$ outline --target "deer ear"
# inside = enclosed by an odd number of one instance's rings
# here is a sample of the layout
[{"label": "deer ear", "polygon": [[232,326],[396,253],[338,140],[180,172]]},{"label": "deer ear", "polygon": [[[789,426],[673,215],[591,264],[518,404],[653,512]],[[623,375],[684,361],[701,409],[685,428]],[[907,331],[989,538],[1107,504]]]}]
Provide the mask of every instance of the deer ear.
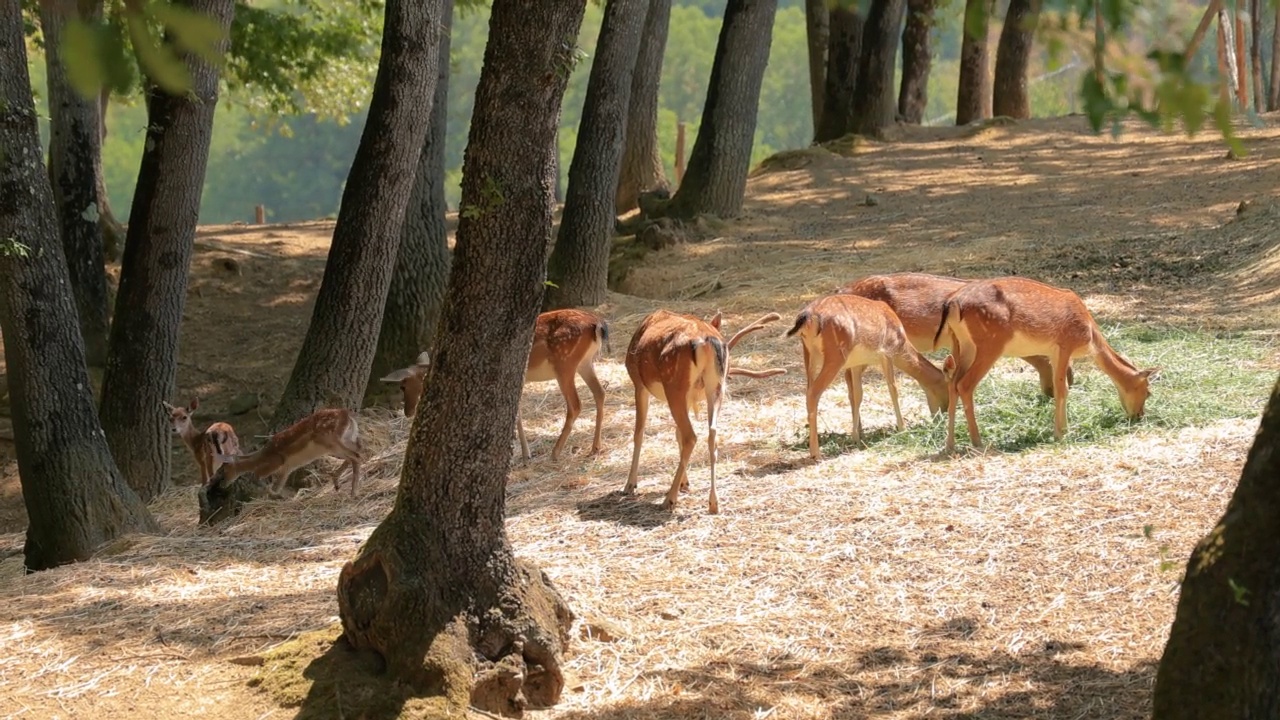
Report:
[{"label": "deer ear", "polygon": [[177,409],[166,401],[162,401],[162,404],[166,411],[172,412]]},{"label": "deer ear", "polygon": [[1142,377],[1152,381],[1159,379],[1161,375],[1162,368],[1157,367],[1142,370],[1139,374]]},{"label": "deer ear", "polygon": [[722,313],[718,310],[713,316],[709,322],[712,327],[719,330],[721,326],[722,317]]},{"label": "deer ear", "polygon": [[199,406],[199,401],[198,397],[194,397],[189,404],[188,409],[191,412],[195,412]]},{"label": "deer ear", "polygon": [[424,366],[428,366],[431,360],[431,356],[430,351],[424,351],[420,353],[415,361],[416,365]]},{"label": "deer ear", "polygon": [[381,378],[379,381],[397,383],[411,376],[412,372],[408,369],[399,369],[394,371],[386,376]]},{"label": "deer ear", "polygon": [[948,355],[945,359],[943,363],[943,371],[954,371],[957,365],[956,361],[953,355]]}]

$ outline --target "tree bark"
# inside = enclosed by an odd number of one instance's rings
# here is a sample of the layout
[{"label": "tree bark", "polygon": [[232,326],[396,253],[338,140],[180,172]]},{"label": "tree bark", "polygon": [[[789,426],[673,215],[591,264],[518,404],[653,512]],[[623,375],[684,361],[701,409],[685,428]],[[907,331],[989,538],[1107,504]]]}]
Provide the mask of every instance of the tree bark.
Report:
[{"label": "tree bark", "polygon": [[573,59],[562,39],[577,37],[586,0],[494,0],[463,170],[462,207],[441,335],[451,341],[436,352],[433,373],[416,416],[394,509],[339,574],[338,601],[346,641],[356,648],[375,651],[385,660],[387,673],[424,693],[445,693],[452,703],[517,717],[526,706],[549,706],[558,701],[564,683],[560,660],[572,614],[546,578],[534,568],[515,560],[505,532],[505,481],[511,458],[511,439],[535,322],[543,292],[546,250],[552,223],[553,149],[561,102]]},{"label": "tree bark", "polygon": [[932,61],[931,36],[936,0],[907,0],[907,15],[902,36],[902,77],[898,101],[898,114],[904,123],[921,124],[924,119],[928,101],[928,82]]},{"label": "tree bark", "polygon": [[41,26],[45,41],[50,122],[49,169],[64,252],[67,260],[71,287],[76,303],[87,363],[93,367],[103,367],[106,363],[108,339],[108,299],[97,181],[102,172],[97,98],[84,98],[71,85],[61,55],[62,31],[68,21],[79,18],[91,24],[101,20],[103,0],[90,0],[79,4],[74,0],[47,0],[40,3]]},{"label": "tree bark", "polygon": [[1249,9],[1249,15],[1251,38],[1249,53],[1252,77],[1253,104],[1255,112],[1260,113],[1264,111],[1265,105],[1263,93],[1263,73],[1261,59],[1262,27],[1261,4],[1260,0],[1250,0]]},{"label": "tree bark", "polygon": [[829,38],[822,118],[818,125],[815,142],[825,142],[839,138],[853,130],[853,107],[858,77],[864,31],[864,19],[853,7],[841,4],[831,7],[829,18]]},{"label": "tree bark", "polygon": [[905,0],[872,0],[866,22],[853,107],[854,131],[863,134],[872,134],[894,123],[897,115],[893,83],[898,42],[905,9]]},{"label": "tree bark", "polygon": [[438,69],[437,43],[441,33],[442,1],[393,0],[387,3],[381,58],[364,131],[345,187],[325,271],[307,333],[288,383],[271,421],[277,431],[324,406],[358,408],[371,371],[409,202],[428,127],[421,119],[431,117]]},{"label": "tree bark", "polygon": [[974,121],[990,117],[991,83],[988,74],[988,31],[990,17],[994,9],[994,0],[966,0],[962,43],[960,60],[959,83],[955,121],[957,125],[964,125]]},{"label": "tree bark", "polygon": [[123,482],[96,421],[93,397],[54,208],[53,193],[42,158],[28,65],[20,2],[0,3],[0,240],[0,332],[3,336],[17,463],[29,522],[23,560],[30,572],[88,558],[103,543],[132,531],[159,531],[140,499]]},{"label": "tree bark", "polygon": [[1268,96],[1269,100],[1268,107],[1269,112],[1280,109],[1280,4],[1277,4],[1275,12],[1272,43],[1270,84]]},{"label": "tree bark", "polygon": [[[125,238],[125,229],[115,216],[111,207],[100,155],[95,165],[95,190],[98,201],[98,209],[103,242],[103,254],[105,262],[115,262],[121,260]],[[100,152],[107,136],[107,116],[111,93],[111,88],[104,86],[100,92],[98,108],[99,138],[98,147]]]},{"label": "tree bark", "polygon": [[442,19],[437,52],[437,74],[428,134],[422,149],[401,235],[399,252],[387,297],[366,396],[379,393],[384,387],[395,388],[379,381],[393,370],[408,366],[421,352],[432,348],[447,285],[451,262],[446,223],[447,203],[445,193],[445,146],[447,135],[450,35],[454,5],[453,0],[441,0]]},{"label": "tree bark", "polygon": [[1238,485],[1222,518],[1194,549],[1187,564],[1176,613],[1156,677],[1153,717],[1165,720],[1217,717],[1262,719],[1280,717],[1280,566],[1275,560],[1280,552],[1280,535],[1274,528],[1280,507],[1280,382],[1273,390]]},{"label": "tree bark", "polygon": [[[170,475],[170,426],[161,405],[172,392],[175,380],[179,335],[188,284],[188,273],[218,97],[218,69],[189,54],[185,59],[192,81],[190,92],[173,96],[149,82],[147,89],[148,128],[128,229],[102,391],[101,422],[117,464],[126,481],[146,503],[155,498],[167,486]],[[191,0],[186,7],[212,17],[226,32],[234,14],[233,0]]]},{"label": "tree bark", "polygon": [[776,0],[728,0],[716,51],[703,114],[684,177],[668,208],[669,216],[688,219],[703,213],[726,218],[734,217],[741,211],[751,159],[761,86],[770,51],[773,24],[776,11]]},{"label": "tree bark", "polygon": [[827,0],[805,0],[806,29],[812,114],[814,136],[817,136],[823,112],[828,44],[829,44],[829,23],[830,13]]},{"label": "tree bark", "polygon": [[627,118],[624,151],[616,196],[616,213],[621,214],[637,208],[640,193],[658,190],[670,191],[670,186],[666,177],[657,134],[660,81],[670,20],[671,0],[650,0],[631,83],[630,106]]},{"label": "tree bark", "polygon": [[566,199],[556,241],[547,268],[548,279],[553,283],[546,291],[543,310],[600,304],[606,297],[610,251],[616,217],[613,206],[599,201],[617,187],[632,84],[642,28],[649,0],[608,0],[591,69],[574,153],[570,168]]},{"label": "tree bark", "polygon": [[1022,119],[1031,118],[1031,113],[1027,79],[1028,66],[1040,9],[1039,0],[1010,0],[997,50],[993,98],[993,115]]}]

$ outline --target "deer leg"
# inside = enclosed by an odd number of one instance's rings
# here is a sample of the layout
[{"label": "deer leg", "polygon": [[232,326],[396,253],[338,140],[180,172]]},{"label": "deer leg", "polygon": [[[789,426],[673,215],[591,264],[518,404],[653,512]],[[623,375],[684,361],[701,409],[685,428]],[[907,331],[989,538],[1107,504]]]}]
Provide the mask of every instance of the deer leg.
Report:
[{"label": "deer leg", "polygon": [[1057,359],[1053,366],[1053,379],[1055,387],[1055,414],[1054,418],[1055,440],[1061,441],[1065,435],[1067,424],[1066,404],[1068,392],[1068,372],[1070,368],[1070,354],[1064,350],[1060,350]]},{"label": "deer leg", "polygon": [[633,377],[633,382],[635,386],[635,427],[633,437],[633,456],[627,482],[623,490],[624,495],[634,493],[637,483],[638,469],[641,450],[643,444],[645,428],[650,397],[648,392],[640,382]]},{"label": "deer leg", "polygon": [[517,422],[517,433],[519,442],[521,446],[523,460],[527,463],[530,459],[530,454],[520,415],[520,411],[518,407]]},{"label": "deer leg", "polygon": [[605,393],[602,385],[596,375],[592,364],[587,363],[577,369],[579,374],[587,385],[594,399],[596,410],[595,431],[591,451],[593,455],[599,452],[601,447],[601,438],[604,415],[604,405]]},{"label": "deer leg", "polygon": [[1027,356],[1022,358],[1026,362],[1036,370],[1039,376],[1039,381],[1042,394],[1053,399],[1055,390],[1053,366],[1049,358],[1045,356]]},{"label": "deer leg", "polygon": [[882,371],[885,377],[893,409],[895,413],[897,430],[901,431],[905,429],[905,424],[900,407],[895,368],[891,360],[887,355],[882,357]]},{"label": "deer leg", "polygon": [[[839,373],[843,358],[827,360],[824,355],[822,368],[815,376],[811,372],[806,397],[807,418],[809,429],[809,446],[811,459],[817,460],[821,457],[818,428],[818,409],[821,395]],[[810,357],[811,362],[816,363],[816,359]]]},{"label": "deer leg", "polygon": [[844,374],[846,386],[850,404],[852,420],[852,427],[851,438],[854,443],[861,443],[862,428],[860,414],[860,410],[863,398],[863,365],[858,367],[846,369]]},{"label": "deer leg", "polygon": [[719,405],[718,399],[712,397],[712,393],[709,388],[707,392],[708,414],[708,433],[707,440],[710,468],[709,514],[718,514],[718,499],[715,486],[716,476],[716,465],[718,457],[717,442],[717,424]]},{"label": "deer leg", "polygon": [[972,363],[962,373],[957,371],[956,389],[959,396],[964,402],[966,419],[971,442],[974,448],[979,449],[984,447],[980,437],[976,416],[974,394],[977,386],[980,382],[989,372],[999,358],[999,350],[988,347],[977,347]]},{"label": "deer leg", "polygon": [[671,393],[667,398],[676,428],[680,457],[675,476],[662,506],[664,510],[674,510],[677,503],[679,492],[689,490],[687,471],[692,452],[696,444],[697,436],[690,420],[687,395],[680,393]]},{"label": "deer leg", "polygon": [[560,453],[565,445],[575,422],[581,410],[581,401],[575,385],[573,372],[563,372],[557,367],[556,378],[560,390],[566,402],[566,417],[562,431],[553,448],[551,455],[553,461],[558,460]]}]

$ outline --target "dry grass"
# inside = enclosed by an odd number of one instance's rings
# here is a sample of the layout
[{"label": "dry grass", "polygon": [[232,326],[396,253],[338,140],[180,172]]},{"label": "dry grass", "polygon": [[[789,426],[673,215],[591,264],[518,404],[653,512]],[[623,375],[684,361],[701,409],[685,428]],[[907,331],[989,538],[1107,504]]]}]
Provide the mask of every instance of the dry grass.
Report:
[{"label": "dry grass", "polygon": [[[1177,570],[1161,570],[1165,558],[1177,564],[1227,503],[1255,428],[1257,417],[1166,429],[1146,424],[1110,441],[939,459],[935,447],[884,445],[830,455],[815,465],[793,444],[805,422],[796,342],[780,337],[803,301],[869,271],[917,269],[986,276],[1015,269],[1076,287],[1103,320],[1251,330],[1274,327],[1274,308],[1255,304],[1252,288],[1276,288],[1273,214],[1264,208],[1226,226],[1238,201],[1274,186],[1280,134],[1268,129],[1247,134],[1254,156],[1216,173],[1221,145],[1142,134],[1111,141],[1083,135],[1074,119],[986,129],[975,137],[859,144],[854,159],[834,155],[753,178],[747,216],[718,240],[654,253],[603,307],[614,328],[614,354],[596,365],[608,393],[603,453],[586,457],[593,413],[586,408],[560,464],[547,460],[564,408],[553,385],[530,386],[522,405],[535,460],[513,469],[508,486],[508,532],[517,551],[544,566],[584,622],[611,626],[617,639],[573,641],[570,690],[547,718],[1147,717],[1154,671],[1175,605]],[[336,572],[392,505],[407,424],[383,410],[366,409],[360,424],[378,455],[356,502],[324,485],[288,501],[259,503],[220,529],[197,528],[193,488],[177,488],[152,507],[169,533],[120,541],[90,562],[24,577],[17,555],[0,562],[0,717],[293,717],[247,684],[262,653],[287,639],[334,623]],[[198,253],[189,321],[230,314],[223,338],[184,333],[182,392],[199,392],[215,410],[243,391],[278,394],[308,315],[330,226],[279,229],[278,247],[246,228],[210,229],[217,242],[273,256],[239,256],[242,276],[219,276],[214,249]],[[657,509],[676,464],[672,421],[660,405],[651,412],[638,496],[623,497],[634,414],[621,352],[645,313],[661,305],[704,314],[722,307],[730,331],[773,309],[785,319],[740,344],[734,362],[756,368],[782,365],[793,372],[772,380],[734,380],[721,423],[720,516],[707,515],[705,444],[695,452],[690,492],[673,514]],[[863,422],[873,435],[892,427],[892,416],[880,378],[870,374]],[[820,431],[847,433],[849,409],[840,387],[824,396]],[[913,426],[929,422],[918,386],[902,382],[903,411]],[[21,549],[20,523],[0,534],[0,554]],[[1022,365],[1009,362],[994,375],[1034,382]],[[177,455],[178,470],[193,475],[189,457]],[[1227,238],[1237,255],[1214,257]],[[232,418],[253,433],[254,419]],[[1134,190],[1135,171],[1150,182]]]}]

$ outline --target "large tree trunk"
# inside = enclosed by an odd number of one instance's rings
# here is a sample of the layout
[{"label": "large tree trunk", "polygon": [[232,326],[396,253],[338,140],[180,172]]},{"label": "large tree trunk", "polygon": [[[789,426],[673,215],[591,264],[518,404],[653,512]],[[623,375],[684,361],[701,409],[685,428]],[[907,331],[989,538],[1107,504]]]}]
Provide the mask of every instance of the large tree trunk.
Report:
[{"label": "large tree trunk", "polygon": [[960,63],[959,82],[955,120],[957,125],[964,125],[974,121],[990,117],[991,85],[988,75],[988,31],[990,17],[994,9],[994,0],[966,0]]},{"label": "large tree trunk", "polygon": [[650,0],[631,83],[630,106],[627,117],[625,142],[615,203],[618,215],[637,208],[640,193],[658,190],[669,191],[657,135],[657,127],[660,81],[670,20],[671,0]]},{"label": "large tree trunk", "polygon": [[1010,0],[998,46],[995,68],[993,99],[993,115],[1022,119],[1031,118],[1031,113],[1027,79],[1028,65],[1040,8],[1039,0]]},{"label": "large tree trunk", "polygon": [[[103,386],[101,422],[119,469],[130,486],[147,503],[167,486],[170,475],[170,426],[161,405],[174,389],[179,337],[188,283],[188,273],[211,138],[219,85],[217,68],[190,54],[185,61],[192,77],[191,91],[175,96],[149,83],[147,90],[148,128],[129,223]],[[187,8],[210,16],[227,32],[235,9],[232,0],[191,0]]]},{"label": "large tree trunk", "polygon": [[76,303],[87,363],[96,368],[106,364],[108,339],[108,297],[96,180],[102,173],[97,99],[84,97],[72,88],[61,55],[62,31],[68,21],[79,18],[92,24],[102,17],[102,0],[92,0],[79,6],[76,0],[47,0],[40,3],[41,28],[45,40],[50,123],[49,170],[65,256],[67,260],[71,287]]},{"label": "large tree trunk", "polygon": [[1270,67],[1271,71],[1268,97],[1269,101],[1268,106],[1269,111],[1280,109],[1280,3],[1277,3],[1274,17],[1271,60]]},{"label": "large tree trunk", "polygon": [[[307,333],[287,385],[271,421],[278,431],[323,406],[358,408],[370,376],[387,296],[397,258],[407,209],[424,143],[434,100],[443,1],[392,0],[387,3],[381,58],[366,123],[344,190],[324,275]],[[500,204],[503,188],[491,186],[490,195]]]},{"label": "large tree trunk", "polygon": [[445,693],[455,704],[470,704],[489,712],[519,715],[525,706],[548,706],[558,701],[564,682],[560,660],[572,614],[543,573],[515,560],[505,532],[505,482],[511,458],[511,439],[537,312],[542,298],[546,251],[552,221],[553,149],[561,102],[572,61],[562,39],[577,36],[586,0],[494,0],[463,170],[462,210],[441,333],[451,338],[435,352],[433,372],[415,419],[394,508],[339,575],[338,604],[347,643],[376,652],[385,660],[387,673],[420,692]]},{"label": "large tree trunk", "polygon": [[1225,512],[1213,530],[1201,540],[1189,558],[1176,613],[1156,677],[1153,717],[1163,720],[1217,717],[1259,719],[1280,717],[1280,562],[1280,532],[1276,531],[1275,520],[1280,514],[1280,382],[1273,390],[1238,485]]},{"label": "large tree trunk", "polygon": [[902,35],[902,76],[898,101],[898,113],[902,121],[911,124],[919,124],[923,122],[928,102],[928,81],[931,68],[932,54],[930,39],[936,5],[936,0],[907,0],[907,15]]},{"label": "large tree trunk", "polygon": [[421,153],[401,235],[400,247],[387,298],[367,393],[377,394],[386,385],[379,380],[393,370],[407,366],[423,351],[431,348],[446,290],[451,259],[447,242],[445,180],[445,147],[447,131],[450,37],[454,0],[442,0],[442,21],[438,44],[437,76],[428,134]]},{"label": "large tree trunk", "polygon": [[825,142],[839,138],[853,131],[853,106],[861,57],[864,31],[864,20],[854,7],[842,4],[831,7],[829,18],[829,40],[822,116],[815,137],[815,142]]},{"label": "large tree trunk", "polygon": [[595,306],[606,298],[609,257],[616,216],[612,205],[599,201],[617,187],[632,83],[642,27],[649,0],[608,0],[592,65],[574,153],[570,167],[566,199],[555,245],[546,271],[552,284],[547,290],[543,310],[579,306]]},{"label": "large tree trunk", "polygon": [[823,113],[828,43],[829,39],[829,12],[827,0],[805,0],[807,48],[813,128],[816,138]]},{"label": "large tree trunk", "polygon": [[895,123],[896,114],[894,83],[895,62],[906,0],[872,0],[866,21],[853,108],[854,131],[863,134],[872,134]]},{"label": "large tree trunk", "polygon": [[44,166],[28,69],[20,2],[0,3],[0,189],[0,237],[6,245],[0,253],[0,331],[3,335],[17,462],[29,522],[25,547],[25,567],[33,571],[88,558],[99,545],[127,532],[159,530],[142,503],[121,479],[95,417],[94,403],[64,257],[58,235],[52,190]]},{"label": "large tree trunk", "polygon": [[773,24],[776,11],[776,0],[728,0],[716,51],[701,122],[680,187],[668,206],[668,213],[674,217],[689,218],[704,213],[726,218],[735,217],[741,210],[751,158],[761,86],[770,51]]}]

